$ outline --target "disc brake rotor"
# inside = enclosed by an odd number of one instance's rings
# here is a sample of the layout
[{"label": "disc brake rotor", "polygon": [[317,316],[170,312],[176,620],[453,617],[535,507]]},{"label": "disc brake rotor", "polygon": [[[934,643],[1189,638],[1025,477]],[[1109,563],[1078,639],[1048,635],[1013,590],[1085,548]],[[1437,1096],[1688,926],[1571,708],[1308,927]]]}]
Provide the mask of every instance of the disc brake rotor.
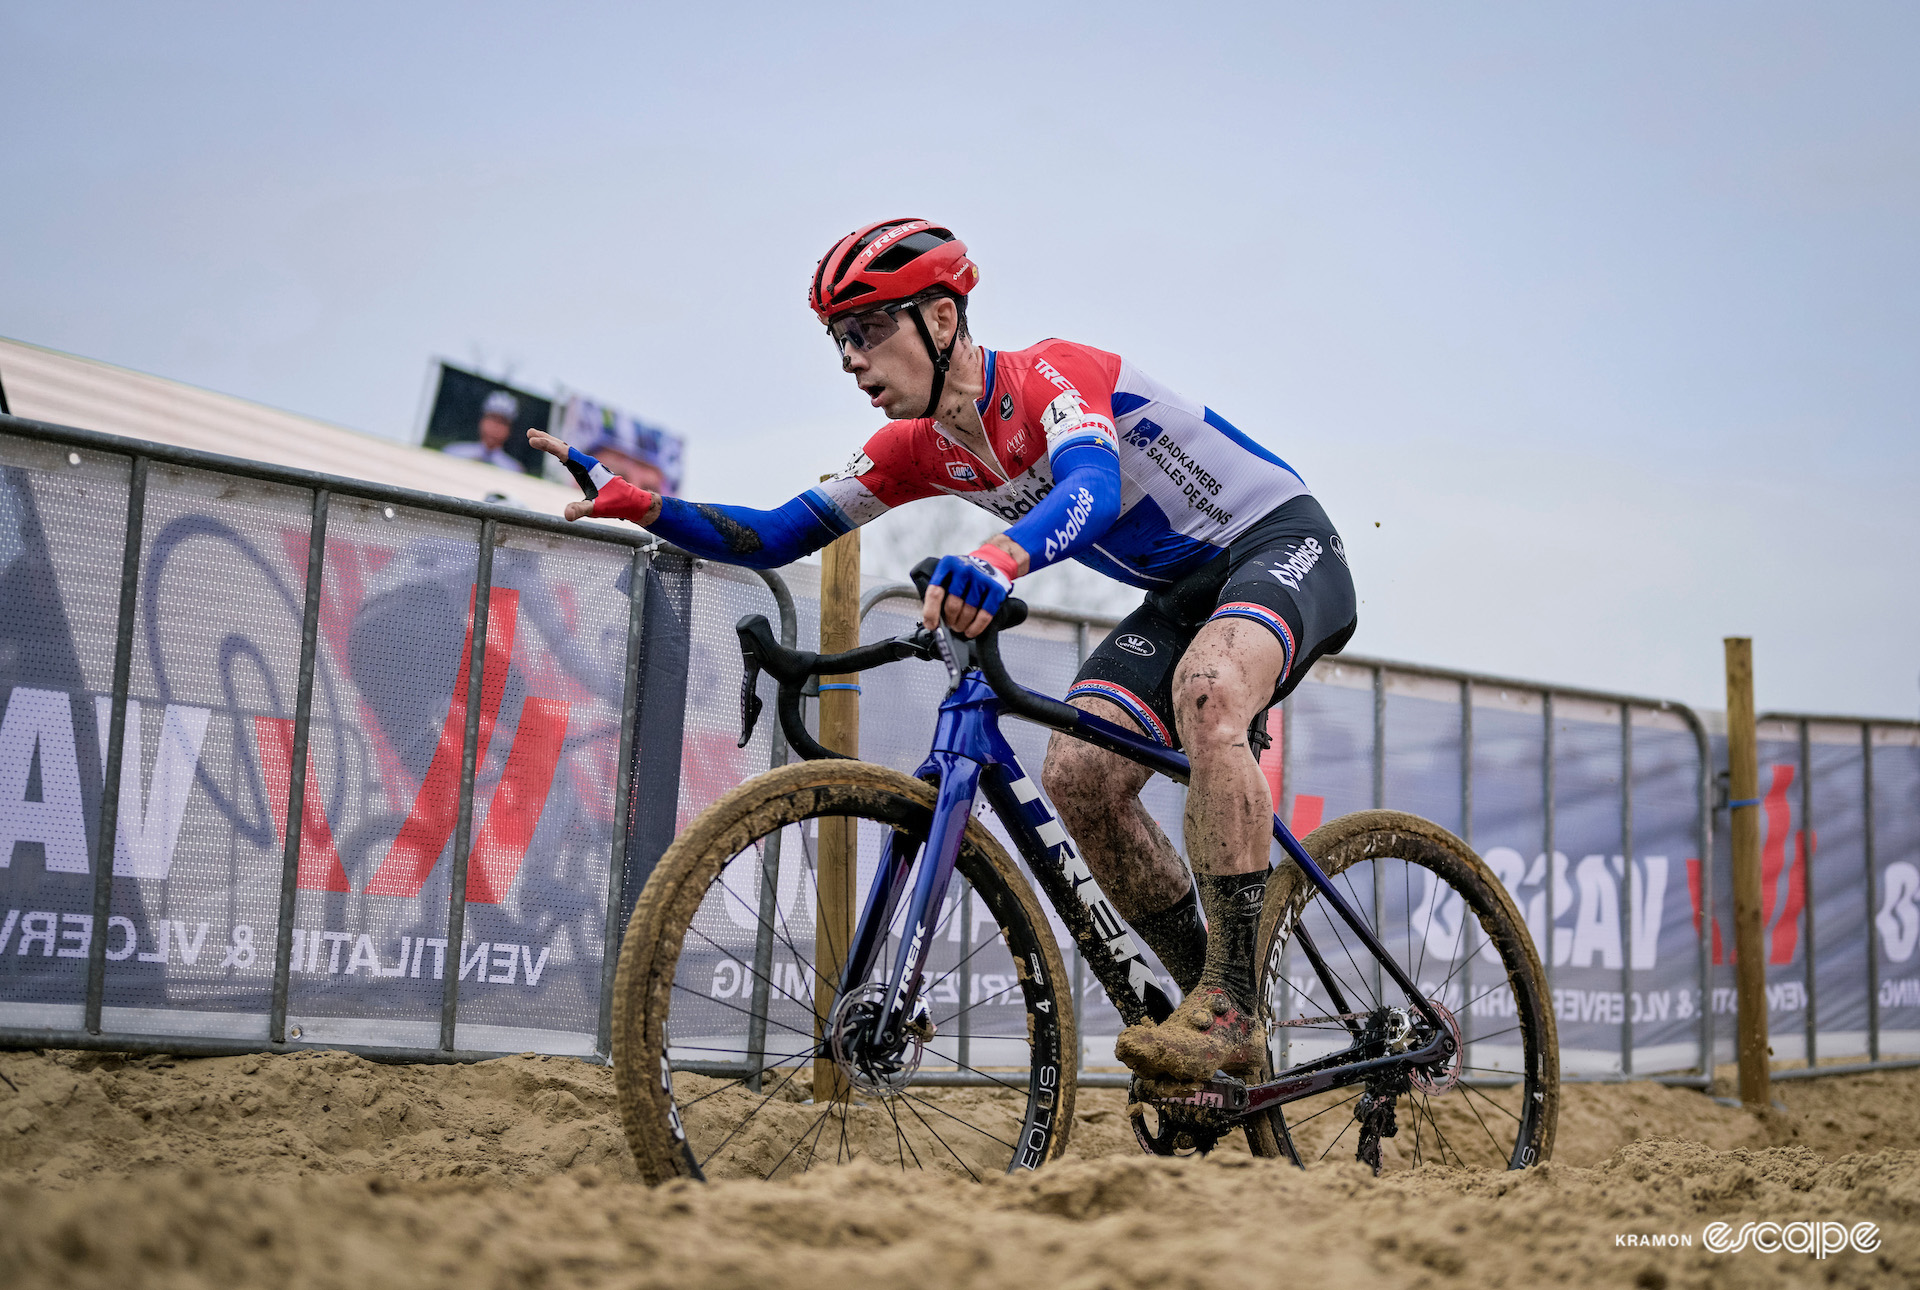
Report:
[{"label": "disc brake rotor", "polygon": [[875,982],[854,993],[837,999],[828,1020],[829,1052],[854,1089],[889,1098],[902,1092],[918,1071],[926,1050],[921,1034],[930,1035],[931,1029],[912,1024],[902,1033],[904,1042],[891,1051],[873,1052],[870,1032],[882,1013],[886,987]]}]

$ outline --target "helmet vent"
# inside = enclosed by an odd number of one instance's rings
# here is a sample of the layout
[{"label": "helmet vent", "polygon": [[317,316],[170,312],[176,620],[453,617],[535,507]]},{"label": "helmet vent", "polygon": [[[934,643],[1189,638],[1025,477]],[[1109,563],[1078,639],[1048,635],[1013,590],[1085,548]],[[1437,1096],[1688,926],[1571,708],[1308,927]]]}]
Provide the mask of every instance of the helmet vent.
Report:
[{"label": "helmet vent", "polygon": [[921,255],[936,249],[951,239],[951,235],[941,236],[935,230],[922,230],[906,237],[884,251],[870,264],[869,271],[880,273],[890,273],[898,270]]}]

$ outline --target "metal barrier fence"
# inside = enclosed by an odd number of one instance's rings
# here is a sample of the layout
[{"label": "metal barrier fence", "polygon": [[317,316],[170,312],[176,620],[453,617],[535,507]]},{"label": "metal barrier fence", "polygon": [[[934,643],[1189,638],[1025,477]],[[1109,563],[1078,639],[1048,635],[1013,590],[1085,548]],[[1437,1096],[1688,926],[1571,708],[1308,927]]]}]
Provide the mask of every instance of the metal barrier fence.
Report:
[{"label": "metal barrier fence", "polygon": [[[325,1046],[412,1060],[457,1059],[530,1049],[587,1056],[608,1051],[607,988],[626,909],[703,785],[682,773],[690,685],[700,658],[694,638],[719,639],[744,608],[776,611],[789,642],[799,628],[792,599],[778,575],[710,574],[643,534],[0,416],[0,908],[0,1044],[210,1053]],[[766,737],[723,770],[735,782],[779,755]]]},{"label": "metal barrier fence", "polygon": [[[1801,1048],[1800,1067],[1774,1070],[1773,1079],[1913,1063],[1893,1060],[1920,1048],[1920,898],[1920,722],[1792,713],[1765,713],[1757,727],[1764,840],[1762,851],[1762,911],[1767,924],[1769,1029],[1776,1062],[1788,1062],[1792,1046]],[[1730,933],[1724,921],[1710,936],[1721,990],[1731,989]]]},{"label": "metal barrier fence", "polygon": [[[623,918],[651,866],[684,822],[729,788],[785,756],[774,721],[737,749],[739,660],[731,624],[743,612],[776,612],[788,641],[817,639],[818,605],[807,581],[706,565],[640,534],[3,417],[0,424],[0,1044],[210,1052],[327,1046],[420,1061],[528,1050],[605,1054],[609,984]],[[1729,858],[1714,806],[1723,743],[1683,704],[1347,656],[1323,660],[1285,705],[1263,767],[1296,833],[1351,810],[1387,804],[1433,818],[1476,846],[1513,894],[1548,965],[1569,1076],[1702,1083],[1731,1049]],[[1806,1067],[1856,1056],[1883,1065],[1920,1050],[1920,977],[1903,974],[1920,942],[1920,724],[1772,715],[1762,729],[1769,990],[1776,1036],[1803,1029]],[[865,677],[862,755],[910,772],[924,755],[944,681],[936,666],[898,665]],[[1035,688],[1060,694],[1112,620],[1040,610],[1004,647],[1012,671]],[[1084,1078],[1111,1083],[1117,1015],[1076,963]],[[894,586],[864,597],[870,637],[908,628]],[[1177,840],[1184,790],[1157,778],[1143,797]],[[1042,731],[1013,721],[1007,733],[1032,771],[1044,756]]]}]

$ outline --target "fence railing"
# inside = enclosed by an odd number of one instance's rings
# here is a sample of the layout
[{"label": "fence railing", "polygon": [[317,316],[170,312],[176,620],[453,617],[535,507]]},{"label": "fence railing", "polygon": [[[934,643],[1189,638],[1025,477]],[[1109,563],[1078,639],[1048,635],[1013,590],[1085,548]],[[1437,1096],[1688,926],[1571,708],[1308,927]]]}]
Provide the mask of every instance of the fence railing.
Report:
[{"label": "fence railing", "polygon": [[[411,1060],[462,1059],[530,1048],[587,1055],[608,1050],[610,978],[626,908],[677,825],[694,562],[642,533],[0,416],[0,681],[8,700],[0,733],[0,1043],[202,1053],[328,1046]],[[795,602],[778,574],[762,574],[787,641],[796,640]]]},{"label": "fence railing", "polygon": [[[704,565],[639,533],[5,417],[0,421],[0,1044],[213,1053],[328,1046],[411,1060],[461,1059],[521,1050],[605,1054],[619,929],[650,867],[688,818],[744,778],[787,758],[774,722],[737,749],[739,658],[731,627],[740,613],[775,611],[790,643],[817,634],[818,599],[775,575]],[[1685,704],[1347,655],[1325,659],[1286,703],[1263,767],[1295,832],[1352,810],[1388,804],[1436,819],[1481,851],[1525,913],[1550,975],[1568,1075],[1705,1084],[1732,1031],[1728,862],[1714,810],[1722,741]],[[1920,943],[1920,724],[1771,714],[1762,726],[1769,987],[1776,1037],[1803,1032],[1806,1070],[1893,1063],[1920,1053],[1920,976],[1905,973]],[[925,753],[941,689],[935,670],[898,667],[865,678],[863,755],[911,771]],[[1005,645],[1016,676],[1058,694],[1114,620],[1040,609]],[[1076,962],[1084,1078],[1113,1083],[1117,1015]],[[904,630],[910,588],[870,590],[860,608],[875,632]],[[1184,790],[1156,778],[1142,800],[1177,840]],[[1012,722],[1007,733],[1032,769],[1044,756],[1040,731]]]},{"label": "fence railing", "polygon": [[[1774,910],[1768,969],[1769,998],[1798,992],[1805,1000],[1799,1032],[1802,1066],[1772,1072],[1775,1079],[1896,1064],[1889,1054],[1920,1051],[1920,852],[1914,809],[1920,802],[1920,722],[1770,711],[1757,720],[1763,818],[1769,835],[1762,854],[1763,905]],[[1770,1035],[1776,1063],[1790,1062],[1791,1034],[1774,1025]],[[1780,954],[1778,940],[1791,933],[1797,938],[1797,954]],[[1766,899],[1784,889],[1784,899]]]}]

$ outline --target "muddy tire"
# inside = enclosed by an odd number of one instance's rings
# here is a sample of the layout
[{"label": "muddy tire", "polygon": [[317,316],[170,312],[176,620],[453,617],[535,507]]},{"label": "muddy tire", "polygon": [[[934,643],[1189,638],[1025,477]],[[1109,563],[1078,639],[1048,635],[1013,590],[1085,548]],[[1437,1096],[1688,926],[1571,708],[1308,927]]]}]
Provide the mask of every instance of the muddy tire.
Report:
[{"label": "muddy tire", "polygon": [[[843,1063],[823,1105],[811,1098],[816,1061],[835,1061],[818,1023],[811,973],[815,900],[812,847],[822,820],[848,820],[870,865],[885,838],[917,849],[931,827],[934,787],[895,771],[856,761],[820,761],[777,768],[734,789],[695,819],[663,855],[638,898],[622,943],[613,995],[613,1060],[622,1124],[643,1177],[655,1184],[678,1178],[783,1176],[848,1158],[973,1175],[1035,1167],[1063,1152],[1072,1122],[1078,1043],[1064,965],[1044,913],[1019,869],[977,819],[970,821],[933,937],[923,993],[935,1031],[917,1068],[893,1087],[853,1086]],[[879,985],[893,967],[898,928],[876,958]]]},{"label": "muddy tire", "polygon": [[[1463,841],[1431,821],[1393,810],[1369,810],[1342,816],[1301,839],[1304,847],[1427,998],[1437,1001],[1457,1027],[1463,1050],[1449,1068],[1428,1073],[1397,1097],[1397,1134],[1384,1140],[1383,1168],[1410,1167],[1429,1161],[1477,1167],[1523,1168],[1549,1159],[1553,1146],[1559,1091],[1557,1033],[1545,974],[1519,910],[1497,877]],[[1406,1007],[1407,1001],[1299,867],[1287,860],[1270,876],[1256,950],[1272,1066],[1281,1072],[1352,1044],[1348,1023],[1320,1020]],[[1353,1109],[1341,1109],[1363,1092],[1350,1087],[1286,1107],[1265,1126],[1249,1125],[1248,1140],[1258,1154],[1283,1154],[1290,1126],[1302,1156],[1326,1158],[1358,1143]],[[1312,965],[1295,930],[1305,926],[1322,958],[1326,975]],[[1345,1010],[1330,1003],[1327,975],[1348,1001]]]}]

